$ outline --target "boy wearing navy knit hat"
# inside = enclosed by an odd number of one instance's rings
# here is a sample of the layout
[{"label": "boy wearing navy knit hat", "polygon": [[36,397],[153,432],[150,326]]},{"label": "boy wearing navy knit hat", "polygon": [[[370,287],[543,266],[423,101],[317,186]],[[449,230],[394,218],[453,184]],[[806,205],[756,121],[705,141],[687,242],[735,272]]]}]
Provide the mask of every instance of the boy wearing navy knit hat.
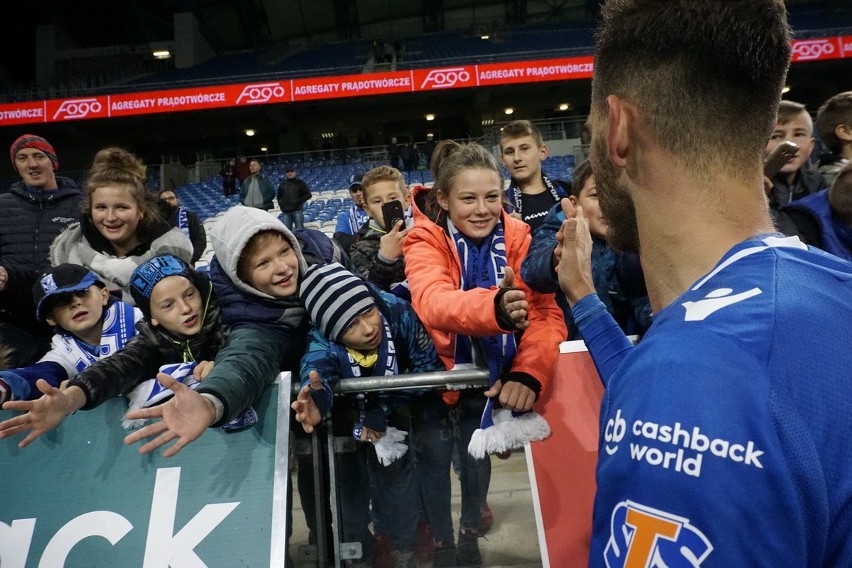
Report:
[{"label": "boy wearing navy knit hat", "polygon": [[[311,432],[333,406],[332,385],[339,380],[356,377],[393,375],[444,370],[427,332],[407,302],[364,281],[337,263],[309,267],[298,291],[312,323],[307,350],[301,365],[302,390],[292,406],[306,431]],[[422,394],[410,391],[394,391],[383,393],[361,393],[347,397],[344,404],[335,406],[335,426],[339,426],[347,412],[354,417],[353,434],[358,441],[373,443],[374,451],[360,444],[356,459],[366,460],[368,478],[340,476],[344,522],[350,525],[358,520],[366,526],[369,516],[369,478],[373,478],[377,493],[373,495],[373,506],[379,530],[388,535],[396,566],[408,566],[412,559],[420,502],[420,483],[415,471],[413,455],[402,442],[407,431],[414,435],[413,444],[417,446],[416,434],[404,408],[422,406],[423,399],[438,398],[433,392]],[[450,525],[449,539],[452,535],[448,492],[444,510]],[[443,544],[453,554],[451,541]]]},{"label": "boy wearing navy knit hat", "polygon": [[[32,410],[65,400],[69,379],[73,380],[78,374],[98,361],[113,355],[136,334],[135,323],[143,317],[141,311],[112,297],[99,277],[82,266],[71,264],[61,264],[46,271],[33,287],[33,299],[38,319],[46,322],[55,328],[51,349],[36,363],[30,366],[0,371],[0,403],[10,400],[15,402],[4,404],[3,409],[31,411],[0,423],[0,438],[33,429],[20,446],[25,446],[42,432],[34,433],[42,427],[42,417],[54,427],[67,414],[74,411],[62,408],[50,416]],[[44,398],[41,402],[30,402]]]}]

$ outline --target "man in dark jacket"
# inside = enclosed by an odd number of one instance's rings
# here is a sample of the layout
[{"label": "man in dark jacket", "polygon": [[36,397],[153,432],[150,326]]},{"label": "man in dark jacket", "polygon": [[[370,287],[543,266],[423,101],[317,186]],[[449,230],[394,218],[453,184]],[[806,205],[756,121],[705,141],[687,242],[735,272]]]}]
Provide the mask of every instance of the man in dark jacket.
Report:
[{"label": "man in dark jacket", "polygon": [[279,184],[277,192],[277,198],[279,206],[281,210],[281,219],[287,228],[291,230],[300,229],[304,228],[304,213],[303,209],[304,203],[311,199],[312,194],[306,183],[301,179],[296,176],[295,168],[287,168],[286,175],[286,179]]},{"label": "man in dark jacket", "polygon": [[240,203],[244,205],[261,209],[267,211],[273,208],[273,200],[275,196],[275,189],[273,184],[269,177],[261,171],[262,167],[260,161],[256,159],[252,159],[249,164],[251,174],[247,178],[242,181],[240,192]]},{"label": "man in dark jacket", "polygon": [[169,204],[173,208],[168,219],[169,223],[173,226],[181,229],[191,241],[193,248],[193,253],[191,259],[191,265],[195,265],[202,255],[207,245],[206,231],[203,224],[197,214],[181,206],[180,201],[175,191],[171,189],[162,189],[159,193],[159,199]]},{"label": "man in dark jacket", "polygon": [[31,290],[39,273],[49,266],[48,255],[49,248],[55,237],[69,225],[79,220],[82,191],[72,179],[55,175],[59,165],[57,155],[51,144],[45,138],[26,133],[11,144],[10,153],[12,164],[22,179],[11,186],[8,192],[0,195],[0,341],[15,348],[16,354],[11,366],[22,366],[34,362],[47,350],[52,332],[48,326],[36,319]]}]

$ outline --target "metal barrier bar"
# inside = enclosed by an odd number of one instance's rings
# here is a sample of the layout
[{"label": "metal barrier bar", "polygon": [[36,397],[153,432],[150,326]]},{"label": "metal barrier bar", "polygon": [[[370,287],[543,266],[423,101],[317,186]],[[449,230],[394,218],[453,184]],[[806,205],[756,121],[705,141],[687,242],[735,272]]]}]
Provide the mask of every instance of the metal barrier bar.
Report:
[{"label": "metal barrier bar", "polygon": [[[333,386],[334,393],[338,395],[350,393],[389,390],[402,390],[416,388],[449,388],[458,387],[463,388],[482,387],[487,385],[489,376],[487,369],[473,368],[467,368],[448,371],[443,371],[375,377],[347,378],[336,382]],[[292,396],[296,395],[300,389],[299,381],[294,379],[292,387]]]}]

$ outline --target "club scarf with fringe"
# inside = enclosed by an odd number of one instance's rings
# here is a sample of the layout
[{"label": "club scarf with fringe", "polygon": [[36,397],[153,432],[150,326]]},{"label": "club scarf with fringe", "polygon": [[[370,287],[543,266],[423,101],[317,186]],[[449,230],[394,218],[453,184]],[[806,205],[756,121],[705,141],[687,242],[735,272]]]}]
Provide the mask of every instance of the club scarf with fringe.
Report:
[{"label": "club scarf with fringe", "polygon": [[[369,359],[354,356],[351,350],[347,350],[352,377],[361,377],[361,366],[372,368],[371,376],[390,376],[399,374],[398,361],[396,355],[396,349],[393,339],[393,335],[389,324],[383,315],[381,315],[385,338],[377,349],[375,355],[375,361],[371,355]],[[408,447],[404,442],[407,432],[388,426],[384,436],[373,442],[377,458],[382,465],[387,466],[406,454]],[[359,421],[353,429],[353,435],[356,440],[360,440],[367,414],[365,394],[360,393],[357,398],[359,417]]]},{"label": "club scarf with fringe", "polygon": [[[481,420],[480,428],[473,432],[467,453],[476,458],[482,458],[493,453],[502,453],[508,450],[521,447],[528,442],[543,439],[550,435],[550,428],[545,419],[534,411],[517,412],[502,408],[495,408],[496,399],[488,398]],[[447,227],[457,249],[461,265],[461,290],[499,286],[505,276],[507,261],[503,225],[499,221],[492,233],[477,247],[448,220]],[[518,348],[513,332],[489,336],[473,337],[457,335],[455,339],[455,364],[485,367],[489,372],[489,389],[511,366]]]}]

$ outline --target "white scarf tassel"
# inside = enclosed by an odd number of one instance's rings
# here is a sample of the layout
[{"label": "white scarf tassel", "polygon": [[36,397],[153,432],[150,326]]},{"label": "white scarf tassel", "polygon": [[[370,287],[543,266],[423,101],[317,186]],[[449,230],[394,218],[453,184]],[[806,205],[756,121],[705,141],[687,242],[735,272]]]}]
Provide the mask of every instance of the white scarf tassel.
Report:
[{"label": "white scarf tassel", "polygon": [[[475,430],[468,447],[468,452],[472,457],[480,459],[492,454],[503,453],[509,450],[523,447],[526,443],[545,439],[551,435],[551,429],[544,417],[534,411],[511,418],[511,411],[502,409],[494,412],[494,425],[488,428]],[[510,417],[509,419],[498,419],[498,413],[506,412]]]},{"label": "white scarf tassel", "polygon": [[384,466],[388,466],[406,453],[408,449],[407,445],[403,443],[407,433],[388,425],[385,435],[381,438],[373,443],[379,462]]}]

